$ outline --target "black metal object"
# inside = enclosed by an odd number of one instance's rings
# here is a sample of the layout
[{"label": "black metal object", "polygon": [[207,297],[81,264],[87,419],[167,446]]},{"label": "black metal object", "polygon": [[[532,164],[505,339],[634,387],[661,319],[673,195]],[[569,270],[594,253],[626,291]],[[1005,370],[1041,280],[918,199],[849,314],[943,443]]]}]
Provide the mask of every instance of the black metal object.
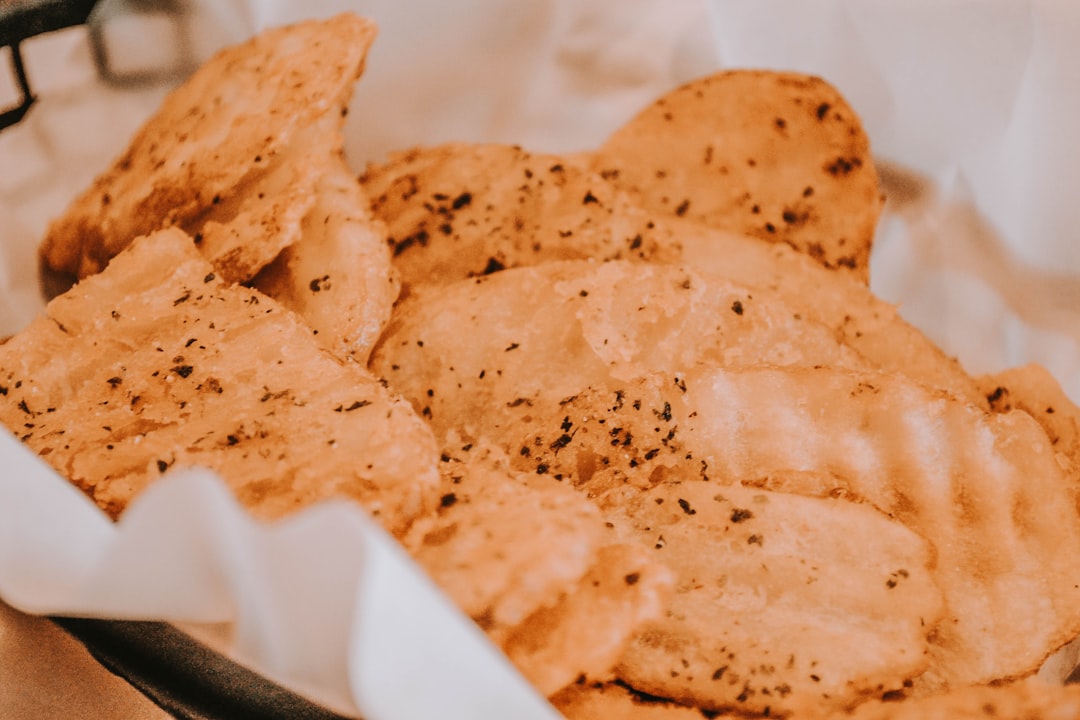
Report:
[{"label": "black metal object", "polygon": [[52,621],[82,643],[103,666],[126,681],[164,710],[179,720],[234,720],[241,718],[264,720],[346,720],[342,716],[312,702],[216,652],[170,624],[161,622],[109,620],[65,617],[51,617]]},{"label": "black metal object", "polygon": [[45,33],[85,23],[98,0],[0,0],[0,48],[6,47],[10,49],[11,70],[22,97],[17,105],[0,113],[0,130],[15,124],[22,120],[36,98],[31,89],[20,52],[20,43],[24,40]]}]

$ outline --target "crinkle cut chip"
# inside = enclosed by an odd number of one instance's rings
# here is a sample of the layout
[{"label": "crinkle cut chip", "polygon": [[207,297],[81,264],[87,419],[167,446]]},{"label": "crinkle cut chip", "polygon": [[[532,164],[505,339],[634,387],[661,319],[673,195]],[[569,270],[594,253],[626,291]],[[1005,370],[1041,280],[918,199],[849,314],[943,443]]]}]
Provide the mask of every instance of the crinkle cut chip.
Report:
[{"label": "crinkle cut chip", "polygon": [[935,627],[944,607],[931,570],[934,551],[922,538],[869,505],[842,499],[809,497],[697,480],[679,483],[662,483],[605,514],[623,540],[638,542],[676,573],[676,591],[664,617],[646,624],[620,659],[616,675],[636,690],[710,710],[785,715],[802,706],[838,709],[888,691],[899,691],[930,664],[927,635]]},{"label": "crinkle cut chip", "polygon": [[[934,639],[935,664],[923,679],[929,683],[985,682],[1032,673],[1048,655],[1080,632],[1080,530],[1074,492],[1043,429],[1026,413],[987,414],[981,406],[918,383],[898,372],[873,372],[853,361],[846,369],[829,366],[847,358],[828,329],[814,342],[805,317],[794,332],[783,325],[795,321],[794,310],[760,290],[747,292],[677,268],[613,262],[586,270],[568,262],[513,270],[451,286],[400,310],[373,356],[372,368],[429,415],[438,435],[453,431],[497,441],[521,468],[579,484],[593,477],[615,486],[649,487],[665,477],[707,477],[728,483],[795,471],[815,471],[836,479],[838,489],[864,498],[927,536],[941,555],[939,578],[952,614]],[[1028,598],[1037,598],[1047,612],[1032,612]]]},{"label": "crinkle cut chip", "polygon": [[[267,31],[244,43],[220,51],[171,94],[135,136],[126,151],[52,223],[39,251],[46,268],[81,278],[101,270],[111,258],[137,237],[166,226],[179,226],[198,238],[206,224],[206,256],[221,262],[223,274],[232,281],[247,279],[295,237],[281,234],[282,224],[296,226],[303,209],[293,212],[272,197],[276,188],[309,187],[312,176],[302,166],[340,143],[339,134],[343,113],[377,30],[374,22],[346,13],[324,21],[308,21]],[[252,227],[259,228],[264,247],[252,249],[243,245]],[[239,231],[222,229],[238,218]]]},{"label": "crinkle cut chip", "polygon": [[936,580],[943,590],[949,612],[931,639],[933,664],[917,682],[927,688],[1010,679],[1034,672],[1047,656],[1080,633],[1080,526],[1072,483],[1064,473],[1045,431],[1025,412],[990,414],[975,406],[928,389],[897,374],[864,373],[825,368],[760,368],[737,370],[703,368],[686,376],[687,403],[701,411],[681,429],[682,440],[708,465],[711,477],[729,482],[757,478],[775,472],[811,470],[836,478],[838,488],[863,498],[927,538],[937,550]]},{"label": "crinkle cut chip", "polygon": [[359,365],[340,361],[317,346],[307,325],[265,295],[245,287],[225,285],[183,232],[169,228],[138,240],[103,272],[86,279],[48,304],[45,313],[0,348],[0,420],[30,447],[115,517],[144,486],[175,466],[200,465],[214,469],[256,517],[274,518],[329,496],[356,499],[391,532],[400,532],[436,501],[438,452],[430,429],[416,413]]}]

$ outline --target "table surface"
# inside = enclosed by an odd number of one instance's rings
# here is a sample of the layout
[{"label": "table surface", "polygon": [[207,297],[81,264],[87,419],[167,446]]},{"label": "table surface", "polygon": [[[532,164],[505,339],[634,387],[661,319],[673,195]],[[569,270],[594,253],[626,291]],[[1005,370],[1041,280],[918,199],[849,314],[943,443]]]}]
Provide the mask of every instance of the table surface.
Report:
[{"label": "table surface", "polygon": [[0,601],[0,717],[13,719],[66,720],[75,717],[85,720],[172,720],[169,716],[126,683],[99,665],[81,645],[46,619],[23,614]]}]

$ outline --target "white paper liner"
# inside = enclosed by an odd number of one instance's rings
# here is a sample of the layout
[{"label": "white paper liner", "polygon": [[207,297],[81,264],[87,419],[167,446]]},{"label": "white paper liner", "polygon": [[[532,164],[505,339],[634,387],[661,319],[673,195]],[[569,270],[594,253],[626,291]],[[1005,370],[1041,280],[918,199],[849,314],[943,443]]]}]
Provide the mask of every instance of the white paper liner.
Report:
[{"label": "white paper liner", "polygon": [[[890,202],[873,260],[873,287],[975,372],[1037,360],[1051,368],[1074,398],[1080,397],[1080,323],[1075,322],[1080,246],[1068,242],[1080,208],[1062,195],[1077,184],[1079,143],[1059,144],[1080,121],[1075,79],[1079,15],[1064,2],[962,2],[722,0],[542,1],[518,5],[479,0],[458,3],[332,2],[201,2],[190,3],[191,50],[198,58],[272,24],[351,9],[377,19],[381,28],[348,118],[346,148],[354,168],[393,149],[448,140],[516,142],[534,150],[571,152],[591,148],[652,98],[719,65],[789,68],[818,73],[838,85],[864,118],[877,152],[895,166],[889,181],[918,181],[923,190],[908,203]],[[555,715],[377,528],[353,506],[330,502],[272,527],[251,522],[208,472],[175,473],[143,495],[117,527],[8,437],[0,441],[0,597],[24,610],[229,624],[230,653],[285,684],[344,712],[362,711],[369,719],[425,717],[551,717]],[[21,126],[0,134],[0,335],[17,332],[41,306],[34,251],[47,221],[124,147],[134,129],[157,105],[165,87],[113,89],[96,78],[84,31],[72,30],[27,42],[24,52],[40,101]]]},{"label": "white paper liner", "polygon": [[469,620],[462,616],[389,536],[348,502],[327,502],[274,525],[252,521],[212,472],[184,469],[167,474],[134,502],[115,526],[85,497],[9,436],[0,435],[7,476],[0,486],[0,596],[13,605],[43,613],[98,616],[126,619],[181,619],[189,623],[230,623],[230,656],[339,712],[374,718],[439,717],[557,717]]}]

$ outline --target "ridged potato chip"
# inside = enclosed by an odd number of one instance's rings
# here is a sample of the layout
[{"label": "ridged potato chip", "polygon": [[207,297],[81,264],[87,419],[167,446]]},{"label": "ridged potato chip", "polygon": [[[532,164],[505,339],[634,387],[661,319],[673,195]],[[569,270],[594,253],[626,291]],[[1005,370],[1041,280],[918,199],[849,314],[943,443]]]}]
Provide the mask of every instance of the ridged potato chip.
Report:
[{"label": "ridged potato chip", "polygon": [[801,707],[843,708],[865,698],[901,690],[930,665],[928,638],[943,610],[941,593],[933,579],[934,550],[917,534],[866,504],[831,498],[817,498],[693,480],[658,485],[605,513],[622,539],[636,541],[677,573],[676,592],[663,618],[646,624],[619,660],[616,675],[634,689],[713,711],[730,710],[783,716]]},{"label": "ridged potato chip", "polygon": [[430,430],[413,410],[356,363],[345,364],[320,348],[302,321],[259,291],[224,284],[183,231],[169,228],[139,240],[115,258],[105,271],[85,279],[50,303],[38,319],[0,347],[0,420],[55,468],[115,517],[140,490],[171,468],[195,464],[216,470],[245,506],[257,517],[276,518],[318,500],[335,496],[356,499],[391,532],[400,532],[436,501],[438,450]]},{"label": "ridged potato chip", "polygon": [[[732,298],[724,288],[692,277],[686,290],[671,267],[608,263],[583,275],[555,277],[575,264],[512,270],[456,285],[402,309],[373,357],[373,368],[413,401],[441,435],[451,431],[500,443],[519,468],[575,484],[611,508],[624,501],[620,492],[641,491],[664,481],[696,479],[761,484],[770,476],[810,471],[832,479],[832,488],[814,488],[812,494],[838,492],[865,499],[930,539],[941,556],[936,578],[946,596],[950,614],[932,639],[933,665],[919,681],[927,687],[1018,677],[1035,671],[1044,658],[1080,632],[1080,596],[1073,579],[1080,574],[1080,549],[1080,530],[1071,483],[1064,475],[1045,432],[1025,413],[989,415],[978,405],[915,382],[898,373],[874,372],[853,363],[846,370],[829,366],[844,354],[825,355],[835,344],[812,342],[805,319],[795,329],[785,327],[786,306],[758,291]],[[1045,611],[1031,612],[1030,598],[1038,598]],[[786,368],[775,358],[790,351]]]},{"label": "ridged potato chip", "polygon": [[948,612],[932,639],[933,664],[918,682],[927,688],[1000,680],[1032,674],[1048,655],[1080,633],[1080,524],[1071,483],[1063,473],[1044,430],[1025,412],[994,414],[906,380],[901,376],[868,374],[824,368],[755,368],[737,371],[703,369],[686,377],[688,404],[701,410],[680,429],[684,444],[701,439],[694,456],[708,463],[710,477],[744,479],[782,470],[815,470],[837,478],[840,486],[895,517],[932,542],[939,556],[935,577],[945,595]]}]

